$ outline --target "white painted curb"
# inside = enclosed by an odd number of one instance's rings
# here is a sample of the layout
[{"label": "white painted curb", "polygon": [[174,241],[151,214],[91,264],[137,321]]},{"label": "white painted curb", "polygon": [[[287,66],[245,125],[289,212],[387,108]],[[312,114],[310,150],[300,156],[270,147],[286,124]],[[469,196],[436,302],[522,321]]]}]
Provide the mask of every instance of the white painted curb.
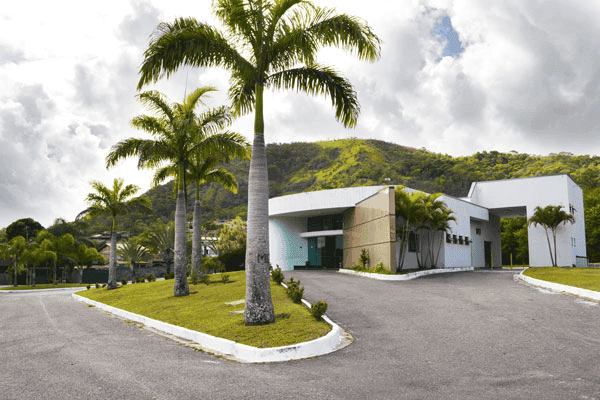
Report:
[{"label": "white painted curb", "polygon": [[382,274],[361,272],[348,269],[341,269],[337,272],[353,275],[360,276],[378,280],[397,281],[402,281],[414,279],[418,277],[434,274],[468,271],[472,271],[475,269],[472,267],[465,267],[463,268],[456,268],[438,269],[424,270],[416,272],[398,275],[388,275]]},{"label": "white painted curb", "polygon": [[573,295],[579,297],[589,300],[600,302],[600,292],[584,289],[566,285],[541,280],[527,276],[522,273],[526,272],[524,271],[519,274],[515,274],[515,278],[533,286],[540,287],[557,293]]},{"label": "white painted curb", "polygon": [[346,337],[342,329],[323,314],[323,319],[333,327],[331,331],[323,337],[307,342],[287,346],[271,348],[258,348],[213,336],[146,317],[91,300],[73,293],[72,295],[75,300],[92,305],[100,309],[111,313],[121,318],[134,321],[157,330],[195,343],[204,350],[221,355],[229,359],[242,362],[255,363],[278,362],[303,359],[328,354],[343,347]]},{"label": "white painted curb", "polygon": [[82,286],[80,287],[72,287],[56,288],[42,289],[20,290],[0,290],[0,293],[11,293],[15,294],[24,293],[22,294],[31,293],[47,292],[62,291],[79,291],[86,290],[86,286]]}]

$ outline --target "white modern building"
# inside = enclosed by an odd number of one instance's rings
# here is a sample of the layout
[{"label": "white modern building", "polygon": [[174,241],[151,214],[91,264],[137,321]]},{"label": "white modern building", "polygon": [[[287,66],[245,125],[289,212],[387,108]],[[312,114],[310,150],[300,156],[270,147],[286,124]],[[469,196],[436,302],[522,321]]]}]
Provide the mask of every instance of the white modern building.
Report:
[{"label": "white modern building", "polygon": [[[301,193],[269,199],[270,256],[272,266],[278,265],[284,270],[292,270],[296,267],[307,266],[328,268],[349,267],[358,264],[358,258],[363,248],[369,252],[371,267],[381,263],[386,269],[395,270],[400,252],[400,241],[396,233],[395,200],[395,185],[345,188]],[[439,236],[434,247],[437,268],[466,267],[501,267],[500,218],[523,216],[529,218],[533,215],[536,206],[559,205],[575,216],[575,224],[561,224],[557,232],[558,266],[587,265],[582,190],[567,174],[473,183],[466,198],[443,195],[439,198],[452,211],[456,221],[450,221],[450,233]],[[529,259],[531,266],[551,266],[551,260],[544,227],[528,226]],[[424,238],[411,233],[405,249],[404,269],[417,268],[417,257],[425,246]]]}]

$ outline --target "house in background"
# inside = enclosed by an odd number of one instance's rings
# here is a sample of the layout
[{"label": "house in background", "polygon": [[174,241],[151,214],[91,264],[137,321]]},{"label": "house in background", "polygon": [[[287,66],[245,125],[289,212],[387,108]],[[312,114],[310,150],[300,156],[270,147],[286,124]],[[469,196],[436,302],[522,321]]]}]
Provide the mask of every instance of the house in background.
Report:
[{"label": "house in background", "polygon": [[[357,266],[360,253],[365,248],[369,253],[371,267],[381,262],[387,270],[395,270],[399,252],[395,213],[395,186],[369,186],[316,191],[277,197],[269,200],[269,225],[271,265],[278,265],[284,270],[291,270],[299,266],[333,268]],[[558,266],[587,265],[582,190],[567,174],[473,183],[467,197],[460,198],[444,195],[439,198],[453,214],[457,221],[450,221],[450,233],[442,240],[438,268],[463,267],[501,267],[500,219],[507,217],[532,217],[536,206],[559,205],[575,216],[575,224],[560,225],[557,236]],[[552,265],[544,228],[529,226],[528,232],[530,266],[547,266]],[[417,268],[417,250],[424,245],[422,238],[412,234],[408,241],[404,269]]]}]

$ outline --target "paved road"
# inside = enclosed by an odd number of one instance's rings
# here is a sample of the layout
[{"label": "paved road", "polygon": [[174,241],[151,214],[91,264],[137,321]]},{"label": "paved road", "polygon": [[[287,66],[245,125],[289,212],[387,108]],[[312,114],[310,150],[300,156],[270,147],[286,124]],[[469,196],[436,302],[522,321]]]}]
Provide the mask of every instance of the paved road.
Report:
[{"label": "paved road", "polygon": [[383,282],[339,274],[312,272],[294,272],[295,278],[302,280],[307,298],[312,301],[322,299],[329,302],[328,315],[351,333],[357,341],[341,351],[315,359],[286,363],[257,365],[231,363],[185,347],[74,301],[66,293],[0,294],[0,399],[288,399],[525,399],[600,399],[600,306],[578,301],[570,296],[543,293],[533,288],[514,282],[510,273],[477,272],[437,275],[406,282]]}]

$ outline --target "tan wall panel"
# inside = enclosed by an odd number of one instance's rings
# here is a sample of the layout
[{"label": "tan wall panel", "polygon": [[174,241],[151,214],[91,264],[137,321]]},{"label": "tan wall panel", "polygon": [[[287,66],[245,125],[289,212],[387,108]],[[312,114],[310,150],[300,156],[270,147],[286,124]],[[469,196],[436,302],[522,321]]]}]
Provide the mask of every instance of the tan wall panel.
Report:
[{"label": "tan wall panel", "polygon": [[394,191],[387,188],[360,203],[353,209],[348,211],[344,215],[344,250],[343,263],[344,267],[350,267],[358,264],[358,258],[363,248],[369,252],[370,262],[370,268],[381,262],[387,270],[391,270],[395,264],[395,239],[394,196]]}]

